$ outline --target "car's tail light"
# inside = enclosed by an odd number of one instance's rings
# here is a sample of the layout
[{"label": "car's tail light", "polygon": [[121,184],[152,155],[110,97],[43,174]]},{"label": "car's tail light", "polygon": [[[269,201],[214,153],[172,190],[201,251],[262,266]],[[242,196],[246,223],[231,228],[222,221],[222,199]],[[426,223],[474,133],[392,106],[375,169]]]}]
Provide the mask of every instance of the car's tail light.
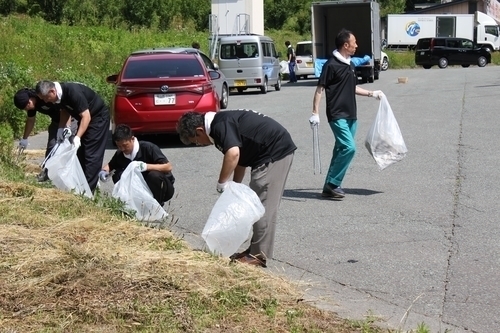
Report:
[{"label": "car's tail light", "polygon": [[116,91],[116,95],[121,96],[129,96],[135,93],[136,90],[133,89],[129,87],[117,86]]},{"label": "car's tail light", "polygon": [[205,84],[194,86],[192,86],[185,90],[197,93],[202,95],[210,92],[213,91],[213,87],[211,83],[203,83]]},{"label": "car's tail light", "polygon": [[302,59],[301,61],[300,59],[296,61],[298,65],[299,64],[302,63]]}]

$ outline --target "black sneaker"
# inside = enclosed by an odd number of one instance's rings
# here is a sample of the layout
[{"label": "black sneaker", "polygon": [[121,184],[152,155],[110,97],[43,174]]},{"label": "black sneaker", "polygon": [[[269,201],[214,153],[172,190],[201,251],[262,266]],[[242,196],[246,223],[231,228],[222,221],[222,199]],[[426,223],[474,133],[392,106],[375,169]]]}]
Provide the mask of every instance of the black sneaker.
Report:
[{"label": "black sneaker", "polygon": [[324,187],[322,192],[322,196],[325,197],[335,198],[340,199],[345,197],[345,193],[341,187],[327,183]]}]

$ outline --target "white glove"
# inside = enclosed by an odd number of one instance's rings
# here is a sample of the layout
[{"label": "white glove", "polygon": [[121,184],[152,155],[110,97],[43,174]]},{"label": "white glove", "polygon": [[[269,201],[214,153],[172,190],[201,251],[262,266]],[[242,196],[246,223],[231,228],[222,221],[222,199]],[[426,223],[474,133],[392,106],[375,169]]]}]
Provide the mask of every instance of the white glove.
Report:
[{"label": "white glove", "polygon": [[309,122],[311,126],[311,128],[314,128],[314,126],[318,126],[320,123],[320,119],[318,114],[314,114],[309,118]]},{"label": "white glove", "polygon": [[133,168],[137,168],[139,171],[143,172],[147,170],[147,164],[145,162],[139,161],[132,161],[131,163]]},{"label": "white glove", "polygon": [[19,142],[19,148],[26,149],[28,145],[28,139],[21,139]]},{"label": "white glove", "polygon": [[76,136],[73,139],[73,144],[76,148],[77,150],[81,145],[81,141],[80,137]]},{"label": "white glove", "polygon": [[223,193],[226,188],[228,185],[228,183],[227,182],[221,183],[218,182],[216,188],[217,192],[219,193]]},{"label": "white glove", "polygon": [[105,171],[106,170],[101,170],[99,173],[99,179],[103,182],[107,182],[109,181],[111,177],[108,176],[110,176],[109,172]]},{"label": "white glove", "polygon": [[377,91],[373,91],[373,93],[372,97],[373,97],[379,100],[383,97],[381,96],[384,96],[383,92],[380,90],[375,90]]}]

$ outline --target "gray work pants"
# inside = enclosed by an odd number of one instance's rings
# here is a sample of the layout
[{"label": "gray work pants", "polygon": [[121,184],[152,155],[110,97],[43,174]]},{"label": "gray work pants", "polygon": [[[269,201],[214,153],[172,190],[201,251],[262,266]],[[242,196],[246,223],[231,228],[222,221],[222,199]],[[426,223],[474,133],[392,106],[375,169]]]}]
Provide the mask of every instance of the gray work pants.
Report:
[{"label": "gray work pants", "polygon": [[253,225],[253,233],[250,248],[250,255],[255,256],[261,259],[272,259],[278,210],[284,190],[285,185],[293,159],[293,153],[280,160],[254,168],[251,172],[250,188],[255,191],[265,208],[265,213],[263,217]]}]

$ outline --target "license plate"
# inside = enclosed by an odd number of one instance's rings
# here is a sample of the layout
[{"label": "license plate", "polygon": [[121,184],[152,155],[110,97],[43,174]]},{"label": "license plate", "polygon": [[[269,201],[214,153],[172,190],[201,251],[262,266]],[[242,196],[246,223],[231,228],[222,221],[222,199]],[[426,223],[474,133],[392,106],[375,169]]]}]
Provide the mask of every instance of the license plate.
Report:
[{"label": "license plate", "polygon": [[306,62],[306,67],[313,67],[313,63],[311,62]]},{"label": "license plate", "polygon": [[235,86],[246,86],[246,80],[235,80],[234,83]]},{"label": "license plate", "polygon": [[174,94],[156,94],[155,93],[154,98],[155,105],[175,105],[176,103],[176,95]]}]

